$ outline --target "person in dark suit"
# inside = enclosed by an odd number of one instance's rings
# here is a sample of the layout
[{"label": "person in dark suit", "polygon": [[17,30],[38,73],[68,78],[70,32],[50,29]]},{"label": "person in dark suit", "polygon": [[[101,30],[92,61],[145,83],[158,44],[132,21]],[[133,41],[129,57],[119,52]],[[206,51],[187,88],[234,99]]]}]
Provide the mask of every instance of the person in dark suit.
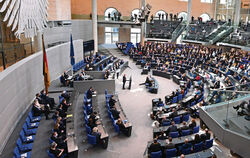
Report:
[{"label": "person in dark suit", "polygon": [[199,135],[200,134],[195,134],[194,140],[193,141],[193,145],[196,144],[200,143],[202,141]]},{"label": "person in dark suit", "polygon": [[98,112],[92,112],[89,117],[90,119],[91,117],[93,121],[96,122],[98,120],[97,113]]},{"label": "person in dark suit", "polygon": [[205,130],[205,133],[200,135],[200,137],[201,141],[205,142],[206,140],[210,140],[211,134],[209,133],[207,127]]},{"label": "person in dark suit", "polygon": [[99,144],[101,143],[101,138],[100,140],[101,136],[101,133],[99,132],[97,127],[94,127],[92,131],[92,135],[96,137],[96,143]]},{"label": "person in dark suit", "polygon": [[192,131],[195,126],[196,128],[196,122],[193,118],[190,125],[189,123],[189,127]]},{"label": "person in dark suit", "polygon": [[112,109],[113,108],[116,102],[116,100],[115,100],[113,95],[112,95],[109,100],[109,105]]},{"label": "person in dark suit", "polygon": [[170,132],[176,132],[177,130],[177,125],[176,127],[174,120],[173,122],[172,120],[171,125],[167,130],[168,135]]},{"label": "person in dark suit", "polygon": [[175,144],[172,143],[172,137],[169,137],[168,140],[169,141],[166,145],[165,148],[167,149],[171,149],[175,148]]},{"label": "person in dark suit", "polygon": [[120,118],[119,117],[116,123],[119,127],[120,131],[127,135],[128,135],[128,130],[125,126]]},{"label": "person in dark suit", "polygon": [[92,94],[93,96],[94,91],[92,87],[91,86],[87,92],[87,99],[92,99]]},{"label": "person in dark suit", "polygon": [[182,145],[182,149],[186,149],[191,148],[192,144],[191,146],[191,142],[190,144],[188,139],[187,137],[184,141],[184,144]]},{"label": "person in dark suit", "polygon": [[126,74],[124,74],[123,77],[123,89],[125,89],[126,78]]},{"label": "person in dark suit", "polygon": [[49,104],[50,108],[53,109],[55,104],[54,98],[48,96],[48,93],[47,95],[45,90],[42,90],[40,94],[40,96],[45,102],[45,104]]},{"label": "person in dark suit", "polygon": [[59,137],[57,132],[54,132],[51,137],[51,141],[52,140],[57,143],[58,147],[58,148],[66,150],[67,148],[67,144],[66,143],[67,139],[62,139],[62,137]]},{"label": "person in dark suit", "polygon": [[69,106],[71,106],[71,103],[68,104],[66,101],[66,99],[63,99],[62,104],[61,102],[62,108],[62,110],[66,112],[67,112]]},{"label": "person in dark suit", "polygon": [[115,120],[117,120],[119,117],[120,112],[118,111],[114,108],[113,107],[110,111],[112,114]]},{"label": "person in dark suit", "polygon": [[152,152],[156,152],[161,150],[161,146],[157,141],[157,139],[154,139],[152,144],[150,146],[148,150],[148,154],[150,154]]},{"label": "person in dark suit", "polygon": [[70,98],[70,94],[65,91],[63,91],[61,95],[62,97],[66,99],[67,103],[68,102]]},{"label": "person in dark suit", "polygon": [[62,155],[64,151],[64,149],[61,149],[57,147],[57,143],[55,142],[53,142],[50,147],[50,148],[49,152],[55,156],[55,157],[59,157],[62,156]]},{"label": "person in dark suit", "polygon": [[173,108],[172,112],[169,116],[170,118],[174,118],[174,117],[178,116],[178,114],[175,108]]},{"label": "person in dark suit", "polygon": [[182,131],[183,130],[188,130],[189,128],[184,120],[182,123],[182,125],[179,129],[180,134]]}]

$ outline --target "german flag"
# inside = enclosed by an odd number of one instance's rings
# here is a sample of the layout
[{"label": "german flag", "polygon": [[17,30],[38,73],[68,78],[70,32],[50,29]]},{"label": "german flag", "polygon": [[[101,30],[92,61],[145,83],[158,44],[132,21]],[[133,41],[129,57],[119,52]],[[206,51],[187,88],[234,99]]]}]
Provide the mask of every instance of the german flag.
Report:
[{"label": "german flag", "polygon": [[46,93],[47,95],[48,93],[48,88],[50,85],[49,72],[47,59],[45,47],[44,42],[44,37],[42,34],[42,42],[43,56],[43,70],[44,82]]}]

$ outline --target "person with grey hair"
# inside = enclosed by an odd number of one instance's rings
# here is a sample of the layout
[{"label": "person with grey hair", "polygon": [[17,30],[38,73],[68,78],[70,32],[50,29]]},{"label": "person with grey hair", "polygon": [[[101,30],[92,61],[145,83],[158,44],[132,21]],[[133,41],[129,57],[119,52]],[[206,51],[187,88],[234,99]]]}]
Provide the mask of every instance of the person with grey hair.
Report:
[{"label": "person with grey hair", "polygon": [[51,142],[50,150],[48,151],[56,157],[58,157],[62,156],[62,155],[64,151],[64,149],[61,149],[57,148],[57,143],[53,142],[52,144]]}]

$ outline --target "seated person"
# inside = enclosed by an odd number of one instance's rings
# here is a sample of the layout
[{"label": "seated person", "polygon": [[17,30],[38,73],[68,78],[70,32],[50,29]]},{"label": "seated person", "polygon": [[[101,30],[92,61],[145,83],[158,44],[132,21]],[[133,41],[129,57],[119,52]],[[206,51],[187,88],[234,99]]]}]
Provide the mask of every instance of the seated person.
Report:
[{"label": "seated person", "polygon": [[57,147],[57,143],[53,142],[50,147],[50,148],[49,152],[55,156],[55,157],[59,157],[62,156],[62,155],[64,151],[64,149],[61,149]]},{"label": "seated person", "polygon": [[109,104],[110,108],[114,107],[114,106],[116,102],[116,100],[115,100],[113,95],[112,95],[109,100]]},{"label": "seated person", "polygon": [[172,143],[172,137],[169,137],[168,139],[168,143],[166,144],[165,149],[171,149],[175,148],[175,144]]},{"label": "seated person", "polygon": [[92,99],[92,95],[94,94],[94,90],[91,86],[87,92],[87,99]]},{"label": "seated person", "polygon": [[120,131],[124,133],[124,134],[128,134],[128,130],[129,129],[125,128],[125,126],[120,118],[119,118],[116,123],[119,127]]},{"label": "seated person", "polygon": [[40,96],[45,102],[45,104],[49,104],[50,108],[53,109],[55,104],[54,98],[48,96],[48,93],[47,95],[45,90],[43,90],[40,92]]},{"label": "seated person", "polygon": [[202,141],[200,136],[198,135],[200,134],[195,134],[194,140],[193,141],[193,145],[196,144],[200,143]]},{"label": "seated person", "polygon": [[90,119],[91,117],[93,121],[96,122],[97,121],[99,116],[98,116],[97,112],[92,112],[89,117]]},{"label": "seated person", "polygon": [[205,133],[200,135],[200,137],[201,141],[205,142],[206,140],[210,140],[211,134],[209,133],[207,127],[205,130]]},{"label": "seated person", "polygon": [[161,124],[162,126],[167,123],[171,121],[165,117],[163,117],[162,121],[161,119]]},{"label": "seated person", "polygon": [[175,108],[173,108],[172,112],[169,116],[169,118],[173,118],[178,116],[178,114]]},{"label": "seated person", "polygon": [[92,129],[97,126],[96,122],[91,118],[88,119],[88,124],[87,125]]},{"label": "seated person", "polygon": [[184,144],[182,146],[182,150],[185,149],[191,148],[192,147],[191,142],[190,144],[188,139],[187,137],[184,141]]},{"label": "seated person", "polygon": [[96,137],[96,143],[99,144],[101,143],[101,138],[100,140],[101,134],[100,132],[99,132],[97,127],[94,127],[92,131],[92,135]]},{"label": "seated person", "polygon": [[195,126],[196,128],[196,123],[195,119],[192,119],[191,124],[189,124],[189,127],[192,131]]},{"label": "seated person", "polygon": [[161,151],[161,145],[158,143],[156,137],[153,141],[153,142],[150,146],[148,150],[148,154],[150,154],[152,152],[156,152]]},{"label": "seated person", "polygon": [[67,112],[69,106],[71,106],[71,103],[68,104],[66,101],[66,99],[63,99],[62,103],[61,101],[62,109],[63,111]]},{"label": "seated person", "polygon": [[174,120],[173,122],[172,120],[171,125],[167,130],[168,135],[170,132],[177,132],[177,125],[176,127]]},{"label": "seated person", "polygon": [[110,112],[112,113],[114,119],[117,120],[119,117],[120,111],[116,110],[115,108],[111,108]]},{"label": "seated person", "polygon": [[68,86],[69,84],[69,82],[68,77],[69,77],[66,72],[65,70],[64,72],[61,76],[60,78],[63,85],[64,86]]},{"label": "seated person", "polygon": [[58,146],[58,148],[62,149],[67,150],[67,146],[66,141],[67,143],[67,137],[66,139],[62,139],[62,137],[59,137],[57,132],[54,132],[51,137],[51,141],[52,139],[55,143],[56,141],[56,143]]},{"label": "seated person", "polygon": [[179,129],[179,130],[181,134],[182,130],[188,130],[189,128],[184,120],[182,123],[182,125]]},{"label": "seated person", "polygon": [[63,91],[61,95],[62,97],[66,99],[67,103],[68,102],[70,98],[70,94],[65,91]]},{"label": "seated person", "polygon": [[49,115],[50,111],[48,104],[44,105],[40,104],[39,103],[37,99],[35,99],[33,103],[32,112],[33,110],[33,115],[36,116],[40,116],[43,112],[45,115],[47,121],[49,119]]}]

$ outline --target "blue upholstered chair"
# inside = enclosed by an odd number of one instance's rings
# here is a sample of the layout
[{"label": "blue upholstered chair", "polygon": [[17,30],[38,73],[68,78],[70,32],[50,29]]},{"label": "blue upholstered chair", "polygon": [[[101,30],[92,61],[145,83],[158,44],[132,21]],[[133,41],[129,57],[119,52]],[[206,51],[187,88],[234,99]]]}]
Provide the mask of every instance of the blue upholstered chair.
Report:
[{"label": "blue upholstered chair", "polygon": [[181,120],[180,116],[176,116],[178,117],[174,117],[173,122],[174,120],[175,124],[180,124]]},{"label": "blue upholstered chair", "polygon": [[212,147],[213,145],[213,139],[209,139],[211,140],[206,140],[205,143],[205,149],[208,149]]},{"label": "blue upholstered chair", "polygon": [[176,157],[177,150],[175,149],[177,148],[172,148],[174,149],[167,149],[166,152],[166,158]]},{"label": "blue upholstered chair", "polygon": [[177,138],[179,135],[179,133],[177,132],[171,132],[170,131],[169,136],[173,138]]},{"label": "blue upholstered chair", "polygon": [[162,158],[162,152],[160,151],[156,152],[151,152],[150,157],[153,158]]},{"label": "blue upholstered chair", "polygon": [[186,136],[190,134],[191,133],[189,129],[187,130],[182,130],[182,132],[181,130],[182,136]]},{"label": "blue upholstered chair", "polygon": [[20,138],[19,137],[16,143],[17,146],[20,152],[27,152],[32,150],[32,145],[34,144],[31,143],[27,144],[23,144]]},{"label": "blue upholstered chair", "polygon": [[31,152],[20,153],[19,149],[17,148],[19,147],[15,147],[13,154],[13,158],[19,158],[23,156],[21,155],[25,155],[26,157],[27,158],[31,158]]},{"label": "blue upholstered chair", "polygon": [[203,142],[199,142],[201,143],[194,144],[194,152],[199,152],[203,150]]},{"label": "blue upholstered chair", "polygon": [[89,134],[87,135],[88,141],[88,143],[92,145],[96,145],[97,143],[96,138],[97,137]]},{"label": "blue upholstered chair", "polygon": [[199,131],[200,126],[197,126],[193,128],[193,133],[198,133]]}]

